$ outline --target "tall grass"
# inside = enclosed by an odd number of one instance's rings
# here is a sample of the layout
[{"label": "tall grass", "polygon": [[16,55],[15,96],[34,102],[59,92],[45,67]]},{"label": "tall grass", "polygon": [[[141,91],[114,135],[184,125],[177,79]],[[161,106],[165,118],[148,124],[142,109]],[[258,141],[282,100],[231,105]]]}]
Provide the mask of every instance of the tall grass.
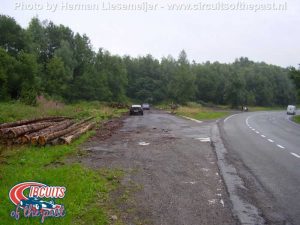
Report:
[{"label": "tall grass", "polygon": [[66,105],[63,104],[55,105],[40,104],[37,106],[28,106],[17,101],[15,102],[0,102],[0,123],[6,122],[10,122],[23,119],[28,119],[46,116],[66,116],[78,119],[93,116],[97,121],[111,118],[115,116],[121,115],[122,113],[127,111],[127,109],[114,109],[109,107],[102,103],[98,102],[82,102],[74,104]]}]

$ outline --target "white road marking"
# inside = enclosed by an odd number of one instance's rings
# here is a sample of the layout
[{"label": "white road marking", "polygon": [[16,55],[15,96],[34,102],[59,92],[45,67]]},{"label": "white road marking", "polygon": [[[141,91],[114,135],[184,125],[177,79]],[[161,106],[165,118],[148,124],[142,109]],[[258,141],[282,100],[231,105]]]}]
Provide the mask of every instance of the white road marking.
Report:
[{"label": "white road marking", "polygon": [[205,138],[196,138],[196,139],[201,141],[202,142],[209,142],[212,140],[208,137],[203,137]]},{"label": "white road marking", "polygon": [[274,141],[272,139],[268,139],[269,142],[273,143]]},{"label": "white road marking", "polygon": [[258,134],[261,132],[257,131],[255,132]]},{"label": "white road marking", "polygon": [[215,204],[216,203],[216,199],[210,199],[212,200],[208,200],[209,205]]},{"label": "white road marking", "polygon": [[222,198],[220,201],[220,202],[224,208],[224,202]]},{"label": "white road marking", "polygon": [[249,126],[250,129],[253,129],[251,128],[253,127]]},{"label": "white road marking", "polygon": [[184,182],[182,183],[189,184],[196,184],[198,182],[196,181],[191,181],[189,182]]},{"label": "white road marking", "polygon": [[266,136],[265,135],[261,135],[261,137],[265,138]]},{"label": "white road marking", "polygon": [[295,153],[291,152],[290,154],[298,158],[300,158],[300,155],[299,155]]},{"label": "white road marking", "polygon": [[252,131],[255,131],[255,129],[252,129]]},{"label": "white road marking", "polygon": [[249,119],[249,117],[247,117],[246,121],[246,125],[249,126],[250,126],[248,121]]},{"label": "white road marking", "polygon": [[277,144],[277,147],[284,149],[286,147],[280,146],[282,145]]},{"label": "white road marking", "polygon": [[239,114],[234,114],[232,115],[231,115],[224,119],[224,123],[229,119],[234,116]]},{"label": "white road marking", "polygon": [[146,146],[150,144],[151,143],[143,142],[139,142],[139,145],[144,146]]},{"label": "white road marking", "polygon": [[202,121],[191,118],[190,117],[182,116],[182,117],[187,119],[198,123],[202,123]]},{"label": "white road marking", "polygon": [[208,172],[210,169],[206,168],[201,168],[202,171]]}]

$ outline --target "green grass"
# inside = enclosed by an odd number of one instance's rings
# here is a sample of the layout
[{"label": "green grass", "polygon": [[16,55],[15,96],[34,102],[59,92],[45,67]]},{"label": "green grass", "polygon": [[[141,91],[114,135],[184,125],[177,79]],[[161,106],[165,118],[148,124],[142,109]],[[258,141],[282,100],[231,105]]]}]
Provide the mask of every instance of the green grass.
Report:
[{"label": "green grass", "polygon": [[203,111],[195,114],[183,113],[178,115],[182,115],[186,116],[191,117],[198,120],[212,120],[225,117],[229,115],[230,114],[229,112],[215,111],[216,112],[210,111]]},{"label": "green grass", "polygon": [[[79,145],[86,141],[95,131],[91,131],[70,145],[65,145],[41,147],[22,146],[9,148],[0,145],[0,224],[40,224],[40,218],[25,218],[22,216],[18,222],[10,216],[10,212],[16,207],[10,202],[8,195],[10,189],[17,183],[29,181],[34,181],[46,184],[50,186],[65,186],[67,190],[64,199],[57,200],[56,203],[64,204],[66,211],[66,216],[62,218],[46,218],[44,224],[111,224],[109,214],[113,213],[110,208],[109,197],[110,193],[118,187],[119,181],[123,175],[123,171],[119,170],[111,169],[94,170],[86,168],[82,164],[74,162],[68,162],[67,157],[83,154],[79,149]],[[122,110],[115,110],[97,103],[82,103],[80,104],[65,106],[61,109],[54,111],[51,109],[45,110],[45,115],[58,115],[71,116],[77,118],[82,118],[88,116],[94,116],[99,120],[121,115]],[[0,103],[1,119],[6,122],[30,117],[31,118],[40,116],[41,106],[35,107],[26,106],[20,103]],[[80,106],[80,110],[74,110]]]},{"label": "green grass", "polygon": [[[231,109],[230,106],[226,105],[216,105],[212,107],[210,107],[204,106],[198,103],[190,102],[185,105],[186,106],[181,106],[174,112],[178,115],[180,115],[190,117],[199,120],[212,120],[225,117],[231,114],[234,110],[239,110],[237,109]],[[285,108],[284,107],[276,106],[265,107],[261,106],[249,106],[249,111],[260,111],[281,110],[285,110]],[[163,109],[161,110],[171,111],[170,104],[166,103],[156,104],[156,108]]]},{"label": "green grass", "polygon": [[275,106],[268,106],[270,107],[264,106],[249,106],[248,109],[249,107],[249,111],[268,111],[279,110],[283,110],[287,109],[285,107]]},{"label": "green grass", "polygon": [[17,101],[15,102],[0,102],[0,123],[6,122],[10,122],[23,119],[28,119],[46,116],[65,116],[72,117],[76,119],[80,119],[92,116],[98,121],[105,119],[109,119],[115,116],[119,116],[123,113],[128,111],[128,109],[113,109],[100,102],[82,102],[74,104],[56,106],[44,104],[40,104],[37,106],[28,106]]},{"label": "green grass", "polygon": [[293,116],[293,121],[299,124],[300,124],[300,115],[295,115],[297,116]]},{"label": "green grass", "polygon": [[231,112],[230,111],[220,110],[213,109],[199,105],[192,104],[192,105],[180,107],[176,110],[176,114],[179,115],[190,117],[199,120],[212,120],[225,117],[229,115],[230,115]]}]

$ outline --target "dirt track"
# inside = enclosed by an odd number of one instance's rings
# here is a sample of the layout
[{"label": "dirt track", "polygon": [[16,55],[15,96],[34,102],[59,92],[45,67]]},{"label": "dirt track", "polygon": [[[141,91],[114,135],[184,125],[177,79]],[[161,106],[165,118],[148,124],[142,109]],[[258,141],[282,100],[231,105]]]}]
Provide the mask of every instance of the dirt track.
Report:
[{"label": "dirt track", "polygon": [[212,123],[204,122],[200,124],[159,111],[151,111],[142,116],[133,116],[125,118],[123,126],[106,139],[102,138],[101,134],[95,137],[82,148],[89,153],[83,162],[92,168],[117,168],[128,171],[122,182],[124,187],[133,183],[140,187],[134,191],[130,205],[135,209],[129,210],[127,205],[120,205],[123,221],[127,224],[189,224],[193,225],[200,224],[204,225],[237,224],[236,220],[232,217],[230,202],[217,166],[215,153],[210,142],[201,142],[198,138],[210,137]]}]

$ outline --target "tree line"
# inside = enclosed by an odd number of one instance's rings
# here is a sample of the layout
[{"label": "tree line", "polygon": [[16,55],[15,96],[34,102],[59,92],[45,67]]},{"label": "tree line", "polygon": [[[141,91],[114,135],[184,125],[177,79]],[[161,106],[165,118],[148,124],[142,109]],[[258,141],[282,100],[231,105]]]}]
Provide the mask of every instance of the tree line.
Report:
[{"label": "tree line", "polygon": [[296,102],[297,93],[296,89],[300,91],[299,78],[299,71],[294,68],[285,68],[260,62],[254,62],[245,57],[240,58],[229,64],[214,62],[198,63],[189,61],[185,51],[181,51],[177,59],[170,56],[161,59],[157,59],[150,55],[135,57],[113,55],[108,51],[101,48],[96,53],[93,49],[90,39],[85,35],[81,35],[62,25],[56,25],[50,21],[41,21],[37,18],[32,18],[27,28],[23,29],[13,18],[5,15],[0,15],[0,100],[20,99],[28,104],[35,104],[37,95],[45,95],[68,102],[72,102],[80,100],[95,100],[113,102],[133,101],[154,103],[163,102],[174,102],[183,104],[189,101],[202,102],[207,102],[215,104],[228,104],[234,107],[241,105],[284,105]]}]

